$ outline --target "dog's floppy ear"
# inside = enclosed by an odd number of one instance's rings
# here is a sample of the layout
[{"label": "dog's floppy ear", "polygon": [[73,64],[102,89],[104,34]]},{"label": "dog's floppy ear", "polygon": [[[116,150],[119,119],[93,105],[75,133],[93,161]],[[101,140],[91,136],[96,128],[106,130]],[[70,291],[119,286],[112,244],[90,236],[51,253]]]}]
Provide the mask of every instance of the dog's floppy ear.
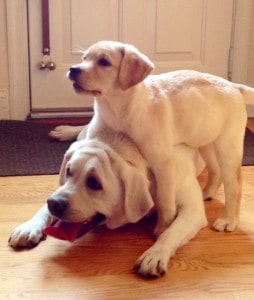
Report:
[{"label": "dog's floppy ear", "polygon": [[68,149],[65,154],[60,168],[59,175],[59,184],[62,185],[65,183],[66,174],[65,173],[66,165],[71,158],[76,149],[78,149],[80,147],[81,143],[79,141],[75,141],[77,142],[72,143],[70,147]]},{"label": "dog's floppy ear", "polygon": [[68,161],[69,161],[72,156],[74,152],[75,151],[72,151],[68,150],[65,154],[60,168],[59,177],[59,185],[62,186],[65,182],[66,176],[65,171],[66,173],[66,165]]},{"label": "dog's floppy ear", "polygon": [[125,208],[125,213],[128,220],[133,223],[137,222],[149,212],[153,206],[153,201],[149,192],[149,185],[148,181],[144,176],[139,174],[138,170],[134,170],[125,180],[125,200],[124,204]]},{"label": "dog's floppy ear", "polygon": [[122,90],[126,90],[131,87],[145,79],[150,73],[154,68],[153,63],[145,55],[140,52],[134,47],[130,45],[125,44],[121,51],[123,56],[120,67],[119,71],[118,78],[119,85]]},{"label": "dog's floppy ear", "polygon": [[128,222],[135,223],[145,216],[150,211],[154,204],[151,196],[149,190],[149,182],[144,173],[137,168],[138,167],[130,166],[121,169],[119,174],[124,186],[124,198],[123,209],[125,217]]},{"label": "dog's floppy ear", "polygon": [[124,225],[127,223],[135,223],[143,217],[148,214],[154,205],[149,189],[150,183],[147,177],[146,170],[146,166],[141,161],[138,165],[134,165],[135,158],[132,162],[128,162],[121,156],[112,149],[107,149],[107,152],[112,161],[112,165],[115,170],[116,174],[119,178],[121,185],[121,195],[113,209],[111,216],[107,216],[106,223],[107,227],[113,229]]}]

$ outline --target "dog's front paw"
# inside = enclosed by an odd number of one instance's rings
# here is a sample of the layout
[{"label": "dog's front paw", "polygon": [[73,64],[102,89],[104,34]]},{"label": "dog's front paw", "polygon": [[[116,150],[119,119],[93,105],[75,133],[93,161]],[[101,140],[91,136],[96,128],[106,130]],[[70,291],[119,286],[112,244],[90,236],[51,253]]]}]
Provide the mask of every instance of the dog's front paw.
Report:
[{"label": "dog's front paw", "polygon": [[216,231],[225,232],[230,232],[234,231],[238,224],[238,220],[235,218],[231,218],[221,217],[223,218],[219,218],[214,222],[213,227]]},{"label": "dog's front paw", "polygon": [[134,272],[138,274],[147,279],[157,278],[163,276],[167,271],[168,262],[169,258],[162,250],[156,247],[152,247],[143,253],[143,254],[137,261],[134,266]]},{"label": "dog's front paw", "polygon": [[8,242],[10,246],[17,249],[20,248],[32,248],[36,246],[41,241],[46,239],[46,235],[43,232],[41,226],[38,225],[31,221],[27,221],[16,228],[11,235]]}]

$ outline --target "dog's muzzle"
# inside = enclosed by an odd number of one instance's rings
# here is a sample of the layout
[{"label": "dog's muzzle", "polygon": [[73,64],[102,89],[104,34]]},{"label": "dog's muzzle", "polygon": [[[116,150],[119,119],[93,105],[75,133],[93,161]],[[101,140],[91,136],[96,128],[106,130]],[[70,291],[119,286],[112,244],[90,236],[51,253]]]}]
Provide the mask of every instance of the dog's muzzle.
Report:
[{"label": "dog's muzzle", "polygon": [[76,81],[78,77],[82,71],[80,68],[81,67],[76,66],[72,66],[69,71],[68,74],[68,76],[71,80]]},{"label": "dog's muzzle", "polygon": [[47,201],[48,209],[51,214],[58,218],[62,218],[64,215],[69,205],[69,204],[68,200],[54,196],[51,196]]}]

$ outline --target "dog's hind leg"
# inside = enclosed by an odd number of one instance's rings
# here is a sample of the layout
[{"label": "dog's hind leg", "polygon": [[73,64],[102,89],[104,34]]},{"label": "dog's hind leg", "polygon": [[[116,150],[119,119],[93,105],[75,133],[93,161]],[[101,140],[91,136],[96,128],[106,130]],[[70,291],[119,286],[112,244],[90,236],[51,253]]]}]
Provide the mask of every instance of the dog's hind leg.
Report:
[{"label": "dog's hind leg", "polygon": [[214,199],[219,188],[222,182],[221,174],[220,169],[216,155],[214,146],[215,145],[211,144],[204,147],[201,147],[199,150],[202,157],[206,163],[208,174],[208,179],[205,187],[203,190],[203,199],[205,200],[209,200]]},{"label": "dog's hind leg", "polygon": [[224,136],[215,144],[218,160],[221,170],[225,193],[225,209],[223,215],[218,219],[217,219],[213,225],[214,228],[219,231],[234,231],[237,225],[239,220],[240,206],[242,190],[242,181],[241,168],[243,152],[243,136],[235,137],[229,142]]}]

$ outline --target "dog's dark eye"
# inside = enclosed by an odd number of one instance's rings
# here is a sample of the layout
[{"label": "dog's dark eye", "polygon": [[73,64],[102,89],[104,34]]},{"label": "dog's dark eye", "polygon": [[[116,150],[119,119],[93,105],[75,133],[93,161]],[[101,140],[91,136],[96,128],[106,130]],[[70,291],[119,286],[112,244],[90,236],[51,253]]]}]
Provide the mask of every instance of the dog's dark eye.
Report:
[{"label": "dog's dark eye", "polygon": [[93,176],[89,176],[88,178],[87,176],[86,182],[86,186],[90,189],[95,191],[102,190],[102,186],[100,182],[99,183],[98,179]]},{"label": "dog's dark eye", "polygon": [[98,65],[102,66],[103,67],[107,67],[111,66],[111,64],[108,60],[104,58],[100,58],[98,61]]},{"label": "dog's dark eye", "polygon": [[69,166],[68,168],[67,166],[66,173],[66,177],[72,177],[72,173]]}]

